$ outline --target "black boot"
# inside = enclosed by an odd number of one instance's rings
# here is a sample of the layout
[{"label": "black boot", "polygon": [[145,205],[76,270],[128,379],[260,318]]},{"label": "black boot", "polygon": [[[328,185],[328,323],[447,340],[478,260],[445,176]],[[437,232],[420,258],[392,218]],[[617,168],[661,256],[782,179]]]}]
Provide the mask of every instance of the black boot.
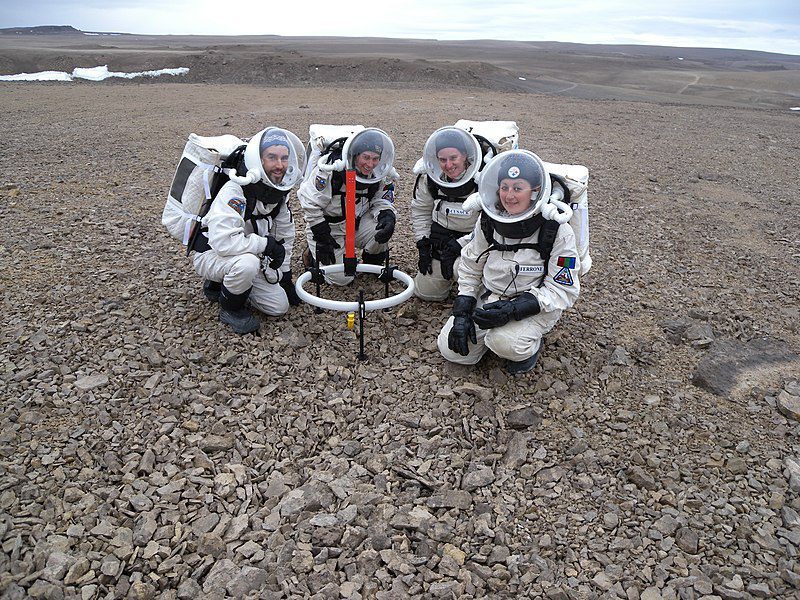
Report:
[{"label": "black boot", "polygon": [[241,334],[245,334],[258,331],[260,326],[259,320],[252,315],[245,307],[246,301],[250,292],[249,288],[246,292],[239,294],[233,294],[222,284],[219,302],[220,302],[220,321],[230,326],[235,333]]},{"label": "black boot", "polygon": [[203,292],[205,296],[209,301],[214,302],[219,302],[220,295],[222,284],[218,282],[210,280],[205,280],[203,286]]},{"label": "black boot", "polygon": [[388,255],[388,251],[383,252],[375,254],[370,253],[365,250],[362,254],[362,260],[364,264],[380,265],[384,265],[386,261]]},{"label": "black boot", "polygon": [[515,375],[526,373],[534,369],[543,347],[543,341],[542,341],[536,353],[529,358],[522,361],[514,361],[508,360],[506,363],[505,370],[509,373]]}]

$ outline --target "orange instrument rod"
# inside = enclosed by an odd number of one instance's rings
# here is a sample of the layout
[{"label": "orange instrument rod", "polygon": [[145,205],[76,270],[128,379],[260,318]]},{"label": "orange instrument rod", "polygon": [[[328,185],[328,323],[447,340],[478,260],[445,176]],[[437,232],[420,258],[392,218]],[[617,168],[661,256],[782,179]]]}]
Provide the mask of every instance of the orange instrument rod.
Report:
[{"label": "orange instrument rod", "polygon": [[355,242],[356,232],[356,174],[354,170],[348,170],[346,173],[346,188],[345,221],[346,226],[345,237],[345,249],[344,258],[345,274],[350,275],[355,274],[356,268]]}]

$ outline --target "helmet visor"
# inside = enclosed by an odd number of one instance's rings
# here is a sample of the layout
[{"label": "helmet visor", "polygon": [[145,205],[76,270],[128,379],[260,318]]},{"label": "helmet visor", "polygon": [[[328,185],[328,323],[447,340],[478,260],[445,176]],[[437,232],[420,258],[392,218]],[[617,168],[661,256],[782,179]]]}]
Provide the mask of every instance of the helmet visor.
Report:
[{"label": "helmet visor", "polygon": [[541,207],[550,196],[550,178],[541,160],[537,155],[526,150],[510,150],[499,155],[488,164],[481,173],[479,191],[482,208],[491,218],[504,223],[512,223],[524,220],[541,211]]},{"label": "helmet visor", "polygon": [[348,138],[343,147],[343,153],[347,170],[355,170],[357,180],[362,183],[371,184],[382,180],[390,174],[394,158],[394,146],[392,141],[386,133],[376,128],[367,128]]}]

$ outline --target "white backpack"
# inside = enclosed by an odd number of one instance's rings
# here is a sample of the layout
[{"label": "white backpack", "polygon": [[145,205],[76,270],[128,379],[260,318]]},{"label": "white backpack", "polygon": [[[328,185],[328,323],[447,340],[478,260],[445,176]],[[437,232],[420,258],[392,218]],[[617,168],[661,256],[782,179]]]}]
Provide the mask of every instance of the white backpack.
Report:
[{"label": "white backpack", "polygon": [[193,133],[189,136],[176,170],[162,215],[162,223],[171,235],[185,245],[189,243],[195,224],[199,223],[210,206],[215,185],[222,172],[221,166],[223,161],[238,148],[244,145],[244,141],[230,134],[214,137],[201,137]]},{"label": "white backpack", "polygon": [[[580,275],[583,275],[589,271],[592,265],[592,261],[589,251],[589,220],[588,185],[589,173],[588,168],[582,165],[558,164],[544,162],[544,166],[550,174],[554,175],[568,187],[570,193],[569,206],[572,213],[568,221],[574,232],[581,265]],[[563,221],[556,216],[556,220]]]},{"label": "white backpack", "polygon": [[464,130],[471,134],[485,138],[497,149],[498,153],[509,150],[518,148],[519,138],[519,129],[515,121],[473,121],[461,119],[456,122],[454,126]]}]

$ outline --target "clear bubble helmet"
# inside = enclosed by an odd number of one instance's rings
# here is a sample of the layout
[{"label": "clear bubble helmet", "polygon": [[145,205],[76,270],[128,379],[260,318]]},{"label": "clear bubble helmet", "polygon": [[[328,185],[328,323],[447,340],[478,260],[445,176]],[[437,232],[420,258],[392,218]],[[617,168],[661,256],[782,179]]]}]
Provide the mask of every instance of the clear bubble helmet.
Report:
[{"label": "clear bubble helmet", "polygon": [[[551,180],[548,172],[540,158],[532,152],[518,149],[504,152],[491,160],[481,173],[479,181],[479,197],[482,208],[490,218],[500,223],[518,223],[526,220],[541,212],[543,206],[548,202],[551,192]],[[500,185],[504,180],[508,184],[522,180],[528,182],[532,189],[530,206],[516,214],[511,214],[503,207],[500,197]]]},{"label": "clear bubble helmet", "polygon": [[[244,161],[248,174],[253,173],[258,176],[255,182],[259,180],[267,185],[282,191],[287,191],[300,182],[305,168],[306,156],[304,146],[297,136],[290,131],[276,127],[268,127],[252,137],[247,144],[244,154]],[[282,177],[279,182],[272,181],[264,169],[262,158],[267,155],[269,149],[277,146],[289,149],[288,164]]]},{"label": "clear bubble helmet", "polygon": [[[356,180],[367,185],[378,182],[391,175],[394,157],[394,145],[390,137],[383,131],[377,128],[367,128],[346,139],[342,151],[346,170],[356,170]],[[379,155],[379,160],[369,174],[363,173],[357,169],[357,157],[364,152],[369,152]]]},{"label": "clear bubble helmet", "polygon": [[[482,155],[480,145],[474,136],[462,129],[452,126],[447,126],[436,130],[427,140],[423,150],[423,162],[426,173],[437,185],[447,188],[457,188],[472,179],[481,167]],[[454,177],[446,172],[449,167],[441,159],[453,158],[453,150],[465,158],[463,166],[464,170]]]}]

